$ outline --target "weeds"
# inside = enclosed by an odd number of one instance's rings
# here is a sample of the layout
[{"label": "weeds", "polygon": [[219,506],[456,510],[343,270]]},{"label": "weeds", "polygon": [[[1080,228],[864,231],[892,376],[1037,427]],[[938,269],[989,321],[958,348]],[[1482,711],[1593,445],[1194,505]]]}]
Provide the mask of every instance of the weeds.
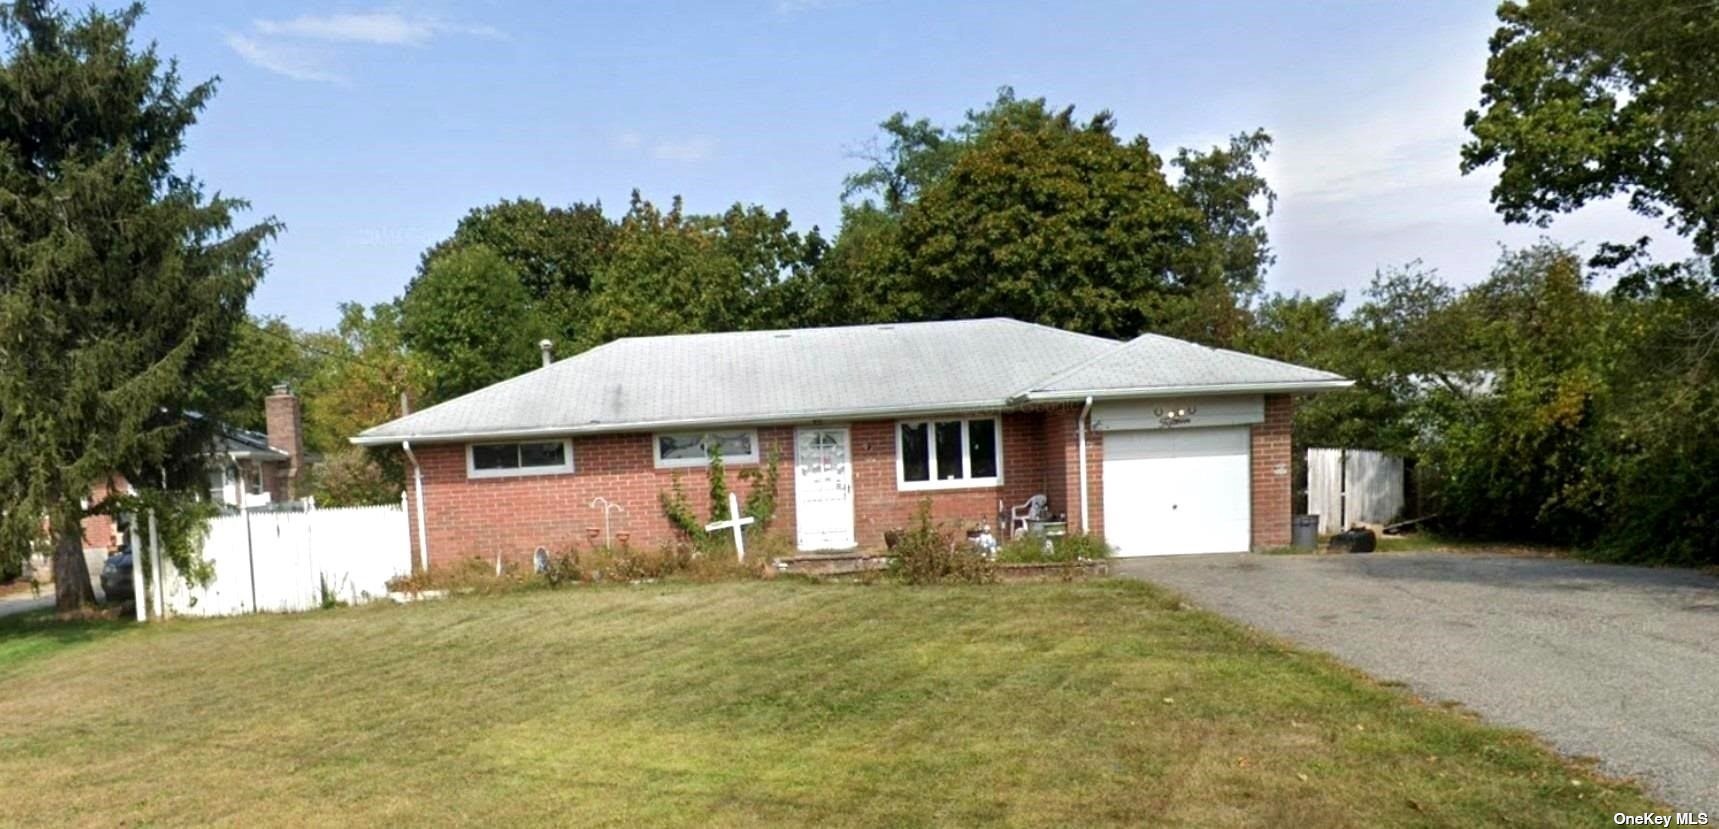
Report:
[{"label": "weeds", "polygon": [[997,551],[995,560],[1004,563],[1070,563],[1108,559],[1112,554],[1112,550],[1102,538],[1094,535],[1076,533],[1063,536],[1049,538],[1030,536],[1014,539],[1003,544]]},{"label": "weeds", "polygon": [[891,572],[907,584],[967,583],[973,584],[994,582],[996,578],[995,567],[983,554],[964,539],[957,539],[955,534],[939,528],[932,522],[930,500],[925,498],[917,507],[910,527],[901,533],[892,551]]}]

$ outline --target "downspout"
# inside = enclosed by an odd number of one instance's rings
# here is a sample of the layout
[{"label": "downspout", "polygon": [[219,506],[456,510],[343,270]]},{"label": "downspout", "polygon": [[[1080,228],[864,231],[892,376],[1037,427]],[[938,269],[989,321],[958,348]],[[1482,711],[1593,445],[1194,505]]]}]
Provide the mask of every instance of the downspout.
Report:
[{"label": "downspout", "polygon": [[1090,533],[1088,468],[1086,429],[1087,419],[1093,403],[1093,396],[1087,396],[1077,422],[1078,460],[1080,484],[1080,507],[1081,529],[1083,534]]},{"label": "downspout", "polygon": [[410,440],[400,443],[412,464],[413,469],[416,509],[416,522],[418,533],[420,566],[422,572],[427,572],[429,567],[428,546],[425,517],[423,480],[421,466],[410,445]]}]

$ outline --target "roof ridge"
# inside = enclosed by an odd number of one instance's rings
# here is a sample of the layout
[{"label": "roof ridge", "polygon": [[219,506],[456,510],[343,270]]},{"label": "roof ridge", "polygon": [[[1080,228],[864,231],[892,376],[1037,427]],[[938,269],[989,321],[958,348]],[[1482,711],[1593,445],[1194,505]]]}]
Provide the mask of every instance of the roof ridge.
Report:
[{"label": "roof ridge", "polygon": [[1056,326],[1033,322],[1010,317],[979,318],[986,321],[999,320],[1053,332],[1063,335],[1090,340],[1096,340],[1123,346],[1126,342],[1110,338],[1066,329]]},{"label": "roof ridge", "polygon": [[1253,361],[1266,363],[1276,366],[1316,372],[1329,375],[1333,378],[1341,379],[1341,375],[1322,369],[1315,368],[1266,357],[1239,350],[1212,346],[1172,337],[1152,332],[1145,332],[1126,345],[1131,345],[1135,342],[1146,337],[1154,337],[1185,345],[1242,357]]},{"label": "roof ridge", "polygon": [[979,317],[973,318],[933,320],[913,320],[806,326],[787,328],[740,329],[723,331],[689,332],[621,337],[611,342],[633,341],[676,338],[693,338],[798,333],[850,331],[868,329],[927,326],[982,322],[1007,321],[1030,325],[1034,324],[1007,317]]},{"label": "roof ridge", "polygon": [[1129,343],[1108,340],[1116,345],[1112,349],[1077,362],[1046,377],[1035,381],[1026,388],[1016,392],[1016,396],[1037,390],[1046,388],[1065,377],[1088,367],[1110,356],[1120,350],[1126,348]]}]

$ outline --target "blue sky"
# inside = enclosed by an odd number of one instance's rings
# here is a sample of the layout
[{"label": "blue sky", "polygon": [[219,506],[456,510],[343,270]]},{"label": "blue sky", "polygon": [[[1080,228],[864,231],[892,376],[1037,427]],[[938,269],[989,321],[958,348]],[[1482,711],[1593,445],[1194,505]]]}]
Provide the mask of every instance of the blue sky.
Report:
[{"label": "blue sky", "polygon": [[1268,227],[1278,254],[1267,288],[1319,293],[1363,288],[1376,267],[1421,259],[1458,283],[1483,278],[1503,243],[1520,246],[1544,234],[1575,244],[1656,234],[1662,258],[1688,250],[1656,224],[1608,203],[1561,220],[1549,230],[1503,226],[1486,200],[1492,176],[1457,174],[1462,113],[1477,100],[1493,3],[916,3],[855,0],[750,0],[728,3],[320,2],[156,2],[141,32],[179,60],[187,79],[221,76],[221,91],[191,135],[183,165],[216,190],[243,197],[287,225],[251,308],[309,328],[331,325],[340,301],[380,302],[400,293],[424,248],[447,235],[467,209],[506,197],[533,196],[554,204],[598,200],[616,216],[634,187],[660,203],[679,193],[694,211],[717,211],[738,200],[788,210],[799,228],[836,229],[841,181],[878,122],[897,109],[951,123],[1010,84],[1023,96],[1115,112],[1122,132],[1146,134],[1166,156],[1181,145],[1206,146],[1260,125],[1278,140],[1265,172],[1281,196]]}]

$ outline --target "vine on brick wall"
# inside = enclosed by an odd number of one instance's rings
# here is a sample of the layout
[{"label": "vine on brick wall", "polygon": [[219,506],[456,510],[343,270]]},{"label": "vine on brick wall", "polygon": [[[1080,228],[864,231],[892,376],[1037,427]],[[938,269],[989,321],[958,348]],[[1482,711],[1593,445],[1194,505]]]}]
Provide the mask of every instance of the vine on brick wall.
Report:
[{"label": "vine on brick wall", "polygon": [[[774,520],[778,504],[780,452],[773,447],[766,454],[765,461],[760,467],[740,471],[739,478],[748,484],[742,513],[755,519],[748,531],[759,535],[766,532]],[[710,537],[690,504],[678,472],[672,475],[669,488],[659,493],[659,502],[665,517],[673,528],[697,545]],[[708,451],[709,462],[706,470],[711,521],[726,520],[729,489],[726,480],[724,462],[717,448],[713,445]]]},{"label": "vine on brick wall", "polygon": [[671,526],[696,543],[702,541],[707,536],[703,525],[690,507],[680,481],[680,474],[677,472],[671,475],[670,489],[659,493],[659,500],[664,514]]},{"label": "vine on brick wall", "polygon": [[766,454],[764,464],[760,467],[742,471],[739,476],[751,485],[744,504],[744,513],[754,519],[753,528],[760,534],[767,532],[775,516],[778,494],[780,452],[773,446]]}]

